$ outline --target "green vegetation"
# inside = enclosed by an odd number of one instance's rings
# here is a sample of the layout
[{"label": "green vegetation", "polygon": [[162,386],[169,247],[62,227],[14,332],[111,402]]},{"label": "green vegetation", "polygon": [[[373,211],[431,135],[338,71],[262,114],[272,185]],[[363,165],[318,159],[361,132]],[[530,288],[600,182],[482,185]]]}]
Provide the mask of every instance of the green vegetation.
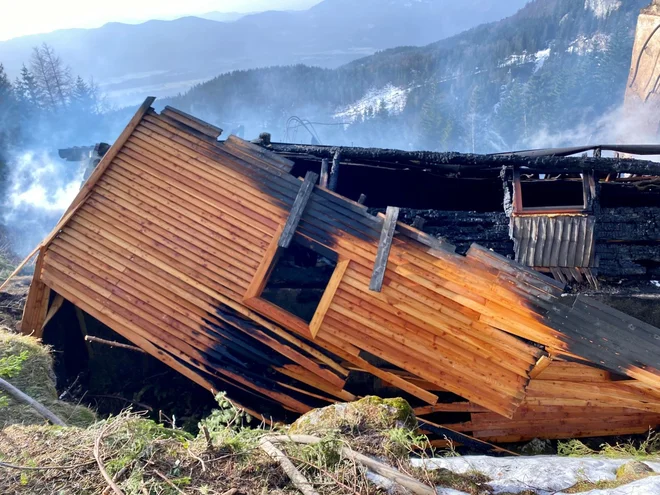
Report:
[{"label": "green vegetation", "polygon": [[558,442],[557,452],[561,456],[577,457],[588,456],[603,456],[611,458],[632,458],[640,460],[649,459],[656,459],[660,457],[660,434],[651,430],[645,439],[641,440],[630,439],[623,442],[618,442],[613,445],[606,443],[601,444],[599,450],[595,450],[589,447],[579,440],[575,439],[565,442]]},{"label": "green vegetation", "polygon": [[[59,401],[52,369],[52,359],[49,349],[43,346],[34,338],[14,334],[0,328],[0,377],[4,378],[22,391],[40,402],[64,420],[67,424],[83,426],[88,426],[96,420],[94,413],[85,407]],[[44,419],[29,406],[19,403],[12,398],[0,393],[0,428],[15,424],[44,424]]]}]

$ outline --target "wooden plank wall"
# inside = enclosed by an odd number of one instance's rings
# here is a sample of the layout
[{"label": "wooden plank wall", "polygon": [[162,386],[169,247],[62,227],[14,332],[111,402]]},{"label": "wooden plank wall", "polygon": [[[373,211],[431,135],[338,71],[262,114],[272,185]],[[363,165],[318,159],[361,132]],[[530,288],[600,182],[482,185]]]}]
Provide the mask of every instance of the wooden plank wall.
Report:
[{"label": "wooden plank wall", "polygon": [[[138,125],[93,189],[91,194],[49,246],[44,258],[43,281],[69,300],[140,346],[149,343],[158,357],[198,375],[217,390],[228,385],[249,394],[256,394],[297,413],[319,405],[319,394],[327,402],[348,396],[342,391],[347,371],[303,340],[266,321],[239,304],[280,222],[287,218],[290,203],[274,203],[236,171],[244,166],[241,159],[200,137],[177,122],[150,112]],[[295,379],[281,370],[296,364]],[[217,163],[228,163],[223,171]]]},{"label": "wooden plank wall", "polygon": [[[299,413],[328,402],[355,398],[344,387],[349,370],[338,359],[369,372],[432,405],[439,399],[429,388],[452,392],[504,418],[514,418],[526,398],[538,392],[536,379],[530,383],[530,373],[546,352],[528,341],[566,350],[563,333],[545,324],[541,313],[554,304],[564,288],[556,282],[475,245],[464,257],[436,242],[425,242],[424,234],[401,224],[392,245],[381,293],[368,291],[384,219],[370,215],[363,206],[316,186],[299,223],[296,238],[336,253],[343,273],[333,279],[334,297],[324,298],[322,313],[313,321],[317,333],[313,346],[310,327],[260,301],[250,290],[263,285],[269,259],[301,187],[301,179],[289,175],[292,163],[234,137],[221,144],[181,120],[149,110],[137,123],[78,209],[74,211],[44,252],[41,281],[148,352],[212,390],[228,387],[241,397]],[[363,357],[363,351],[380,357],[402,373],[370,365]],[[545,383],[541,391],[547,399],[560,392]],[[647,392],[638,388],[629,393],[632,403]]]},{"label": "wooden plank wall", "polygon": [[660,396],[636,389],[634,380],[612,380],[610,373],[581,364],[555,361],[530,384],[526,398],[510,420],[490,412],[475,412],[471,414],[471,421],[458,426],[463,431],[469,431],[478,438],[499,443],[525,441],[539,437],[551,439],[574,438],[645,433],[660,424]]}]

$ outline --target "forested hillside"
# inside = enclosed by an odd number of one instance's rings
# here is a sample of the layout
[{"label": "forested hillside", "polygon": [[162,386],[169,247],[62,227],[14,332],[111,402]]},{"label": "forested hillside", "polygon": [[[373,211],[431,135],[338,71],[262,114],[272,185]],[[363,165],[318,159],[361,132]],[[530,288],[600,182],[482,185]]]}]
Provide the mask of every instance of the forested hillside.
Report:
[{"label": "forested hillside", "polygon": [[55,47],[65,60],[86,77],[94,76],[110,99],[118,105],[134,103],[148,95],[164,96],[189,89],[193,84],[231,70],[300,63],[333,68],[382,49],[403,45],[422,45],[442,39],[483,23],[501,19],[516,12],[527,0],[414,0],[322,0],[310,9],[299,11],[266,11],[244,16],[229,22],[190,17],[167,21],[154,20],[135,25],[110,23],[96,29],[72,29],[18,38],[0,43],[0,53],[8,73],[18,75],[21,65],[34,46],[45,42]]},{"label": "forested hillside", "polygon": [[403,47],[384,51],[331,71],[301,66],[235,72],[218,77],[169,102],[231,129],[243,125],[250,136],[264,130],[272,131],[275,139],[308,141],[312,136],[298,124],[286,126],[291,115],[314,122],[329,124],[345,123],[351,125],[313,126],[322,142],[375,146],[487,152],[532,146],[548,146],[607,137],[609,123],[600,121],[622,103],[629,67],[637,15],[649,0],[534,0],[514,16],[421,48]]}]

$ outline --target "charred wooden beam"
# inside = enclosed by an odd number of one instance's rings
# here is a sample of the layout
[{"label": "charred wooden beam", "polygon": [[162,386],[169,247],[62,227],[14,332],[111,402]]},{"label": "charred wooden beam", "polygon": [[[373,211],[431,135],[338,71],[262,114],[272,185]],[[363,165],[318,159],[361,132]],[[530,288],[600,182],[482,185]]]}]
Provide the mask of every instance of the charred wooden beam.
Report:
[{"label": "charred wooden beam", "polygon": [[[564,156],[567,150],[542,150],[537,153],[520,154],[484,155],[465,154],[452,152],[444,153],[421,151],[407,151],[387,149],[324,146],[272,143],[269,149],[281,154],[313,156],[317,158],[333,159],[338,152],[343,162],[363,162],[382,167],[386,166],[398,169],[417,168],[427,169],[453,176],[499,177],[503,166],[508,168],[517,166],[530,173],[581,173],[587,169],[606,175],[610,173],[626,173],[656,176],[660,175],[660,164],[650,161],[615,158],[581,157]],[[638,146],[634,147],[618,146],[616,150],[623,149],[641,154],[653,151],[660,153],[660,146],[652,147]],[[585,148],[575,148],[571,154],[582,152]],[[598,146],[605,151],[615,147]]]},{"label": "charred wooden beam", "polygon": [[382,290],[383,283],[396,226],[399,213],[399,208],[393,207],[388,207],[379,244],[374,269],[369,288],[371,291],[378,292]]},{"label": "charred wooden beam", "polygon": [[297,196],[278,243],[279,247],[288,248],[292,241],[306,207],[313,192],[315,184],[319,177],[315,172],[308,172],[305,177]]},{"label": "charred wooden beam", "polygon": [[338,151],[334,154],[332,166],[330,171],[329,184],[329,189],[336,192],[338,184],[340,167],[342,156],[340,151]]},{"label": "charred wooden beam", "polygon": [[329,162],[328,158],[323,158],[322,160],[320,178],[320,183],[319,181],[320,186],[326,188],[328,187],[329,179]]}]

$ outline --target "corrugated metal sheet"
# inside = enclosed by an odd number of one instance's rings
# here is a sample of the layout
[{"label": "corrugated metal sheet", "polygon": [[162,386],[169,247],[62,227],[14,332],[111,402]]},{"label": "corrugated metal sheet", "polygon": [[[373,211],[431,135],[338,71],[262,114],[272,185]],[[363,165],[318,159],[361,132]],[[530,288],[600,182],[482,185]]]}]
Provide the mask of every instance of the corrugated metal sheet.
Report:
[{"label": "corrugated metal sheet", "polygon": [[595,266],[594,233],[595,217],[587,215],[529,215],[529,216],[512,216],[512,235],[516,258],[519,263],[532,267],[561,268],[590,268]]}]

